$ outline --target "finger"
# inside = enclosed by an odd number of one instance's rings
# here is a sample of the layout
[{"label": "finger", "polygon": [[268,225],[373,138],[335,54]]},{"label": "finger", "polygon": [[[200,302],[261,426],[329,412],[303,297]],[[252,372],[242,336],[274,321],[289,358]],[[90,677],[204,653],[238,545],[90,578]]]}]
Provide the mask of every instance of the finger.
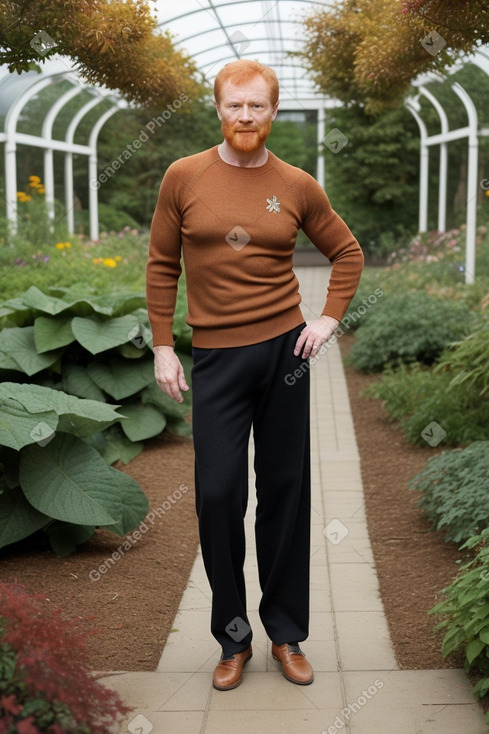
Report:
[{"label": "finger", "polygon": [[189,387],[186,381],[184,370],[181,366],[179,372],[178,377],[178,385],[181,391],[182,390],[189,390]]},{"label": "finger", "polygon": [[305,328],[300,334],[297,340],[294,350],[294,354],[295,356],[299,355],[303,346],[307,339],[307,335],[306,330]]}]

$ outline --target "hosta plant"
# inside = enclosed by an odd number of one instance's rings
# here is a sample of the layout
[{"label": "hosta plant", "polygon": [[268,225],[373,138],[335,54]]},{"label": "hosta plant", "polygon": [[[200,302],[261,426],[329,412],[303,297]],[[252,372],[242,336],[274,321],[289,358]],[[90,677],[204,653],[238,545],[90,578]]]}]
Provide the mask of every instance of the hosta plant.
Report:
[{"label": "hosta plant", "polygon": [[[0,372],[3,382],[0,388],[0,547],[22,539],[39,530],[46,532],[55,551],[61,555],[71,552],[100,526],[124,536],[143,520],[148,509],[146,498],[136,480],[110,466],[117,460],[128,462],[141,451],[145,440],[159,435],[164,429],[188,436],[190,429],[183,417],[189,408],[190,398],[187,392],[183,405],[177,404],[159,390],[155,382],[151,336],[144,296],[132,293],[99,295],[85,288],[57,288],[46,294],[32,286],[25,294],[3,303],[0,309]],[[176,320],[180,345],[189,350],[189,331],[183,320],[181,298]],[[178,354],[190,379],[191,358],[187,352]]]}]

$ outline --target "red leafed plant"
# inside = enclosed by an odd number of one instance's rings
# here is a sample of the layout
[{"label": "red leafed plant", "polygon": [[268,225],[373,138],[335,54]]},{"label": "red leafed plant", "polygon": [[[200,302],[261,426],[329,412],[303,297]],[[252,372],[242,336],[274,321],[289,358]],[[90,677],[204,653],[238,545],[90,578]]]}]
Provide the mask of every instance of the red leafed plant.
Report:
[{"label": "red leafed plant", "polygon": [[106,688],[95,679],[85,661],[82,631],[78,622],[63,619],[59,610],[47,609],[49,602],[44,596],[26,594],[25,588],[17,584],[0,584],[0,734],[38,734],[42,732],[53,734],[107,734],[131,709],[122,702],[117,693]]}]

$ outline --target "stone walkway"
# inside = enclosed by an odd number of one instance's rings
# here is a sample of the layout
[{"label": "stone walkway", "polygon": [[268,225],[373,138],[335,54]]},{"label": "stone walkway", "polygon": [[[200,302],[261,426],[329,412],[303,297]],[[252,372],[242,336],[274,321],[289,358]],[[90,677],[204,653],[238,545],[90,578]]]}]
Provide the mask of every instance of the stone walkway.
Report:
[{"label": "stone walkway", "polygon": [[[134,710],[126,729],[133,734],[292,734],[390,734],[394,731],[410,734],[487,734],[483,713],[473,698],[469,681],[462,670],[400,670],[395,659],[382,606],[367,529],[358,454],[348,396],[339,349],[336,344],[311,367],[312,506],[311,617],[310,637],[302,646],[315,671],[315,682],[309,686],[298,686],[286,681],[271,654],[270,645],[257,614],[260,596],[253,537],[254,491],[250,445],[250,501],[247,516],[247,559],[245,568],[254,656],[246,666],[241,686],[229,692],[214,691],[211,678],[221,650],[210,633],[210,591],[199,552],[174,624],[156,672],[112,673],[102,680],[117,691]],[[321,313],[329,269],[296,267],[301,286],[304,316],[309,321]]]}]

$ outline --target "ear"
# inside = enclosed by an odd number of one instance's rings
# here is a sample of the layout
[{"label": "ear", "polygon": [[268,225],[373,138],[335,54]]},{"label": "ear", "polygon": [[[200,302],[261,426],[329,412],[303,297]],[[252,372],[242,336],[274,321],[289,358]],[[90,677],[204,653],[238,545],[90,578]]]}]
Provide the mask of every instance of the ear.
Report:
[{"label": "ear", "polygon": [[220,121],[222,121],[222,118],[220,112],[218,103],[214,100],[214,105],[216,109],[217,115]]},{"label": "ear", "polygon": [[279,99],[274,106],[272,112],[272,116],[271,118],[273,122],[276,118],[278,111],[279,103]]}]

